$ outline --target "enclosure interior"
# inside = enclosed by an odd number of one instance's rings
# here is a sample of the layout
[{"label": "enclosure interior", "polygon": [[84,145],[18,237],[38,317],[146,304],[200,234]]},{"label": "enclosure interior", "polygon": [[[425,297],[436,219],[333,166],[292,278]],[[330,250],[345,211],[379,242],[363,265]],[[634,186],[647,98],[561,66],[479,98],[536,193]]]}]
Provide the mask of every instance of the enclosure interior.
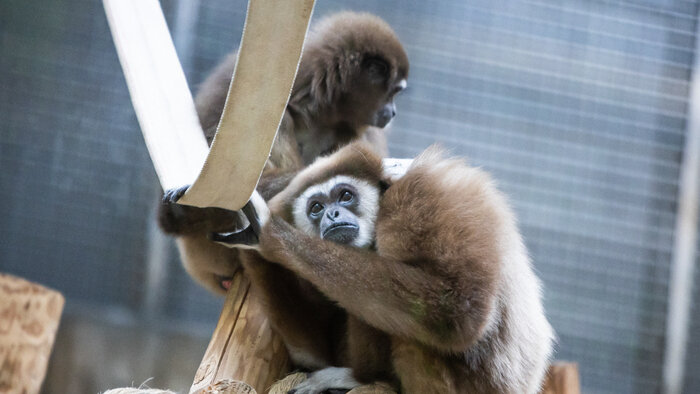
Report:
[{"label": "enclosure interior", "polygon": [[[513,204],[538,274],[544,280],[546,311],[559,337],[556,358],[578,361],[585,393],[656,393],[660,391],[668,301],[668,287],[680,173],[697,36],[698,2],[683,0],[579,0],[361,1],[317,0],[314,19],[341,9],[365,10],[379,15],[394,26],[412,61],[408,90],[397,100],[398,113],[389,136],[391,156],[411,157],[436,141],[492,173]],[[223,303],[196,286],[181,268],[173,242],[158,231],[153,212],[161,192],[142,138],[100,1],[89,0],[37,1],[2,0],[0,8],[0,269],[57,289],[68,298],[44,393],[88,393],[147,381],[150,386],[184,391],[189,386]],[[195,89],[218,60],[238,45],[245,14],[245,0],[165,0],[161,2],[191,89]],[[684,387],[686,392],[700,392],[700,351],[700,307],[693,308]]]}]

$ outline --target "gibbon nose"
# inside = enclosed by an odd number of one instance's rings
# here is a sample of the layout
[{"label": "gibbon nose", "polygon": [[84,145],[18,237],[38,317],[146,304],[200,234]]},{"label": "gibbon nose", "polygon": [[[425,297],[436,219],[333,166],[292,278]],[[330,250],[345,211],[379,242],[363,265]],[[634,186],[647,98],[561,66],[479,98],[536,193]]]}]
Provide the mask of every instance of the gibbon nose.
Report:
[{"label": "gibbon nose", "polygon": [[339,217],[340,215],[340,211],[337,209],[331,209],[333,210],[328,210],[326,213],[326,215],[329,219],[333,221]]}]

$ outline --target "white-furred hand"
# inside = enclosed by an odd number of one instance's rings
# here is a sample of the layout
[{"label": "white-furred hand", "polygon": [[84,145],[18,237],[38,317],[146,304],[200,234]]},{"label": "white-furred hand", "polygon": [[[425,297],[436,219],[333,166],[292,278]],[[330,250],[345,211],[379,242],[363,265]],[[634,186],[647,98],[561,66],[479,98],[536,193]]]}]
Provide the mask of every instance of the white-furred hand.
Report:
[{"label": "white-furred hand", "polygon": [[386,158],[382,160],[383,164],[384,175],[388,177],[390,181],[394,182],[403,177],[413,162],[413,159],[404,159],[390,158]]},{"label": "white-furred hand", "polygon": [[308,379],[293,388],[289,393],[298,394],[318,394],[330,389],[345,389],[350,390],[360,385],[360,383],[354,379],[350,368],[328,367],[311,374]]}]

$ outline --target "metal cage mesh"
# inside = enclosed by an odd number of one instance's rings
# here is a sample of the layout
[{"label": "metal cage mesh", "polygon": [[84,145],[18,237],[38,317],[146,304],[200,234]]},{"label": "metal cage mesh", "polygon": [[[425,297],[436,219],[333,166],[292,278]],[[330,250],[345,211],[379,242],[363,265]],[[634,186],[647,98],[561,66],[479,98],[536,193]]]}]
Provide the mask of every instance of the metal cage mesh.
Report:
[{"label": "metal cage mesh", "polygon": [[[398,114],[389,137],[391,154],[411,157],[435,141],[491,172],[516,209],[535,267],[545,284],[546,309],[559,337],[557,358],[578,361],[585,393],[653,393],[660,392],[669,276],[679,173],[696,36],[697,4],[691,1],[553,1],[543,0],[382,2],[319,0],[314,18],[342,9],[366,10],[382,16],[396,29],[412,60],[408,91],[398,99]],[[0,268],[61,290],[72,303],[84,303],[139,312],[143,299],[149,241],[148,231],[159,189],[131,105],[100,3],[84,0],[27,2],[7,0],[0,3],[0,199]],[[183,0],[162,2],[191,86],[196,87],[217,61],[237,45],[245,13],[245,2],[217,0],[195,3]],[[173,246],[169,246],[168,293],[158,312],[167,321],[204,321],[214,324],[221,303],[196,287],[180,267]],[[686,393],[700,391],[700,382],[693,372],[700,364],[700,310],[696,306],[688,351]]]}]

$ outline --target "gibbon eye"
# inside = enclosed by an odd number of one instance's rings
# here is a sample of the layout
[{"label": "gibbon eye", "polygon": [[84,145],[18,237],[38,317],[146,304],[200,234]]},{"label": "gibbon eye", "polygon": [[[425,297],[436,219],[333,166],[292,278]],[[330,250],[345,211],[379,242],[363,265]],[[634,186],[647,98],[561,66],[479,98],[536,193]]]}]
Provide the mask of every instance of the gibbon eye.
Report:
[{"label": "gibbon eye", "polygon": [[342,192],[338,201],[346,203],[352,201],[353,197],[354,197],[352,193],[350,191],[346,190]]},{"label": "gibbon eye", "polygon": [[374,79],[379,80],[383,80],[386,76],[388,72],[388,64],[384,61],[380,59],[371,59],[367,61],[366,67],[370,76]]},{"label": "gibbon eye", "polygon": [[391,91],[391,95],[394,96],[404,91],[405,89],[405,87],[400,85],[398,85]]},{"label": "gibbon eye", "polygon": [[309,210],[309,211],[312,215],[316,215],[320,213],[324,209],[323,205],[317,202],[314,202],[311,206]]}]

